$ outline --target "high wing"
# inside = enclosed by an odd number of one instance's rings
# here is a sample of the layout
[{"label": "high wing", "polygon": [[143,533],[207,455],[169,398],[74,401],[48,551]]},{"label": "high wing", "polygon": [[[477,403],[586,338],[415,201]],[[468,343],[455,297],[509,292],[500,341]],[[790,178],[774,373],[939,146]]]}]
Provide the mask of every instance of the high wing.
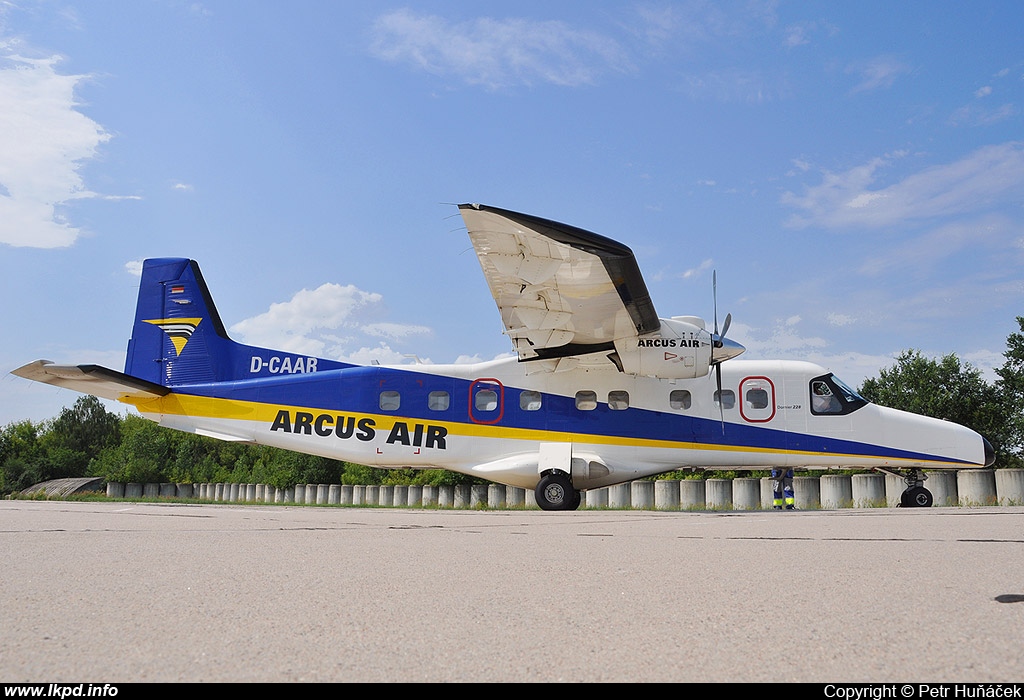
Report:
[{"label": "high wing", "polygon": [[661,325],[631,249],[617,242],[578,228],[534,216],[477,204],[462,204],[459,208],[505,327],[521,361],[574,356],[615,349],[615,343],[658,331]]},{"label": "high wing", "polygon": [[97,365],[90,364],[76,365],[57,365],[45,360],[38,360],[11,371],[14,375],[40,382],[112,400],[153,398],[167,395],[171,391],[166,387]]}]

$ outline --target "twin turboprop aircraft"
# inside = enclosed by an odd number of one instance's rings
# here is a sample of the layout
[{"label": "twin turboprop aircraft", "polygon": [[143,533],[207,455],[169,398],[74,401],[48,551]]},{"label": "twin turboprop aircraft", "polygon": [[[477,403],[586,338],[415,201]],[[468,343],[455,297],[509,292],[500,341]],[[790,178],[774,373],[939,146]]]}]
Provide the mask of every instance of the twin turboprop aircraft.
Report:
[{"label": "twin turboprop aircraft", "polygon": [[240,344],[229,338],[196,261],[179,257],[145,260],[124,373],[94,365],[57,365],[41,359],[13,371],[15,375],[125,403],[160,425],[225,440],[257,443],[382,468],[442,468],[535,491],[537,504],[544,510],[576,510],[582,492],[682,468],[748,470],[772,468],[871,469],[901,474],[908,484],[900,502],[905,506],[931,506],[933,497],[923,486],[925,469],[963,469],[990,466],[995,458],[989,441],[964,426],[870,404],[825,368],[803,361],[737,361],[744,348],[726,337],[729,321],[710,330],[695,316],[658,317],[631,249],[603,236],[538,217],[476,204],[463,204],[460,211],[517,357],[476,364],[365,366]]}]

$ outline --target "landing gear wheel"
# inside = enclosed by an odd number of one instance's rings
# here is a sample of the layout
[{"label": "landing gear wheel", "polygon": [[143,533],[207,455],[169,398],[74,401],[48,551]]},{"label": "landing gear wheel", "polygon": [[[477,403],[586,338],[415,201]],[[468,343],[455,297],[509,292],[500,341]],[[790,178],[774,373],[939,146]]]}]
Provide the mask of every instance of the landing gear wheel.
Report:
[{"label": "landing gear wheel", "polygon": [[580,505],[581,499],[580,493],[574,489],[570,477],[562,472],[552,472],[544,475],[536,486],[535,493],[537,504],[543,510],[575,510]]},{"label": "landing gear wheel", "polygon": [[921,486],[914,486],[906,489],[901,495],[901,507],[931,507],[933,504],[933,496],[929,490]]}]

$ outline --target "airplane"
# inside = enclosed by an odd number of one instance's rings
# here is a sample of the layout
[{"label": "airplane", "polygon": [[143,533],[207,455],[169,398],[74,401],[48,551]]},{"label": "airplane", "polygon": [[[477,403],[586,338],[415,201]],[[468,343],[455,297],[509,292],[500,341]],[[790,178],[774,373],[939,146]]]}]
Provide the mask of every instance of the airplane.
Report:
[{"label": "airplane", "polygon": [[197,262],[186,258],[157,258],[144,261],[135,318],[123,373],[94,364],[60,365],[41,359],[12,371],[17,376],[121,402],[162,426],[224,440],[261,444],[381,468],[441,468],[534,491],[539,508],[554,511],[578,509],[584,492],[680,469],[764,470],[771,468],[875,470],[903,477],[902,507],[929,507],[933,502],[924,470],[985,468],[995,463],[992,445],[978,433],[958,424],[872,404],[822,366],[805,361],[736,359],[746,348],[727,337],[731,314],[719,330],[716,299],[713,329],[698,316],[659,317],[631,248],[604,236],[544,218],[479,204],[457,205],[515,354],[507,358],[471,364],[362,365],[242,344],[230,339]]}]

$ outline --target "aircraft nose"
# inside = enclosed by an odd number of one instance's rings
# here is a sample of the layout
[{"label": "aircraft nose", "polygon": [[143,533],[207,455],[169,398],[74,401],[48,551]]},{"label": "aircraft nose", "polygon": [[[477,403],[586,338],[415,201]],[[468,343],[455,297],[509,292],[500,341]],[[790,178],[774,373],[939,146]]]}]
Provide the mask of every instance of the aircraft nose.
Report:
[{"label": "aircraft nose", "polygon": [[993,446],[987,439],[983,437],[984,453],[985,457],[984,466],[988,467],[993,465],[995,461],[995,452]]},{"label": "aircraft nose", "polygon": [[717,364],[736,357],[745,351],[745,347],[736,342],[720,336],[714,335],[711,360],[712,364]]}]

